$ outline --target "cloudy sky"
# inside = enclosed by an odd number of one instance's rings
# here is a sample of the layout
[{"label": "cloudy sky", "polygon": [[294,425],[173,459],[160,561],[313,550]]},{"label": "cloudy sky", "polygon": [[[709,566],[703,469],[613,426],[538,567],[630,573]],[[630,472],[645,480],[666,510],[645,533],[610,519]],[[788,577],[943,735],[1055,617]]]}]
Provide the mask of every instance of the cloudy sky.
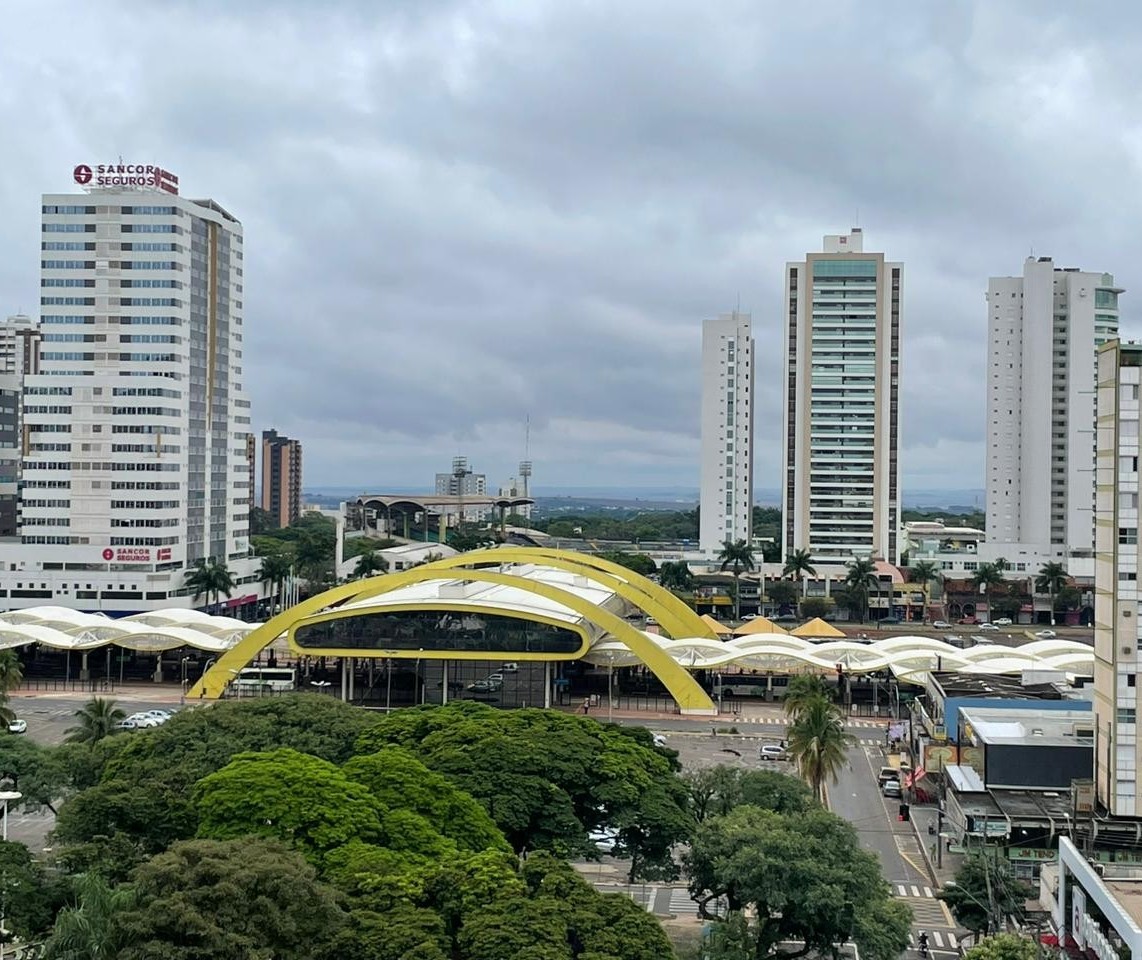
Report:
[{"label": "cloudy sky", "polygon": [[445,0],[210,0],[88,4],[3,0],[0,34],[0,205],[0,313],[36,310],[40,193],[70,190],[74,164],[117,160],[159,163],[179,174],[184,194],[214,197],[244,222],[246,237],[246,373],[257,429],[273,426],[305,442],[306,485],[421,489],[458,454],[501,484],[524,455],[524,420],[529,415],[536,486],[697,487],[700,320],[738,303],[753,315],[759,350],[756,469],[759,487],[778,485],[782,369],[779,331],[783,266],[859,220],[870,248],[905,262],[902,466],[905,490],[982,486],[986,277],[1017,272],[1031,250],[1068,266],[1112,271],[1122,286],[1126,332],[1139,329],[1142,129],[1142,15],[1132,3],[968,2],[945,4],[520,0],[474,3]]}]

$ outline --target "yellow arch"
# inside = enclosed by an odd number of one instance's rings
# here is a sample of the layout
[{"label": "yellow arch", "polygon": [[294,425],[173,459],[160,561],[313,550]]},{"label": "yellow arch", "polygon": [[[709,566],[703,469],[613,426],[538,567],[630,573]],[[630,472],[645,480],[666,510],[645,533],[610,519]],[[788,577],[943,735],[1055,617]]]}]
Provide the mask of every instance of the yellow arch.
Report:
[{"label": "yellow arch", "polygon": [[639,574],[613,562],[592,558],[574,552],[523,547],[494,547],[464,553],[429,563],[426,567],[438,569],[466,568],[477,564],[504,563],[532,563],[583,575],[599,582],[655,618],[672,639],[701,638],[719,640],[709,625],[673,594]]},{"label": "yellow arch", "polygon": [[[474,571],[454,567],[441,567],[437,561],[401,573],[391,574],[339,586],[309,599],[281,613],[250,633],[224,654],[187,694],[189,699],[216,699],[220,697],[230,679],[282,633],[333,605],[379,595],[410,584],[439,579],[442,571],[447,570],[458,579],[516,587],[565,606],[620,640],[648,666],[668,689],[683,713],[711,714],[717,711],[708,695],[686,670],[649,638],[619,617],[568,591],[525,578],[482,570]],[[354,656],[369,656],[367,652],[355,651]],[[377,652],[375,656],[392,655]]]}]

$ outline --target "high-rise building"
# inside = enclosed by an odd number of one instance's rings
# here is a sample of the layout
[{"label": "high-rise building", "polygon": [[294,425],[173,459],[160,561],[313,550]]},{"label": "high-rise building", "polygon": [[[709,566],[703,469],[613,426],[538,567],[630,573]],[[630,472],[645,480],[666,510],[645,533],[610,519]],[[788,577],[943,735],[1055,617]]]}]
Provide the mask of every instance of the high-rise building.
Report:
[{"label": "high-rise building", "polygon": [[486,506],[463,505],[463,498],[477,496],[482,497],[487,495],[487,482],[485,474],[472,472],[467,457],[454,457],[451,473],[435,473],[435,491],[437,495],[456,497],[460,499],[456,516],[467,521],[481,521],[486,520],[490,512]]},{"label": "high-rise building", "polygon": [[1057,268],[1049,257],[1027,258],[1022,277],[991,277],[988,289],[988,387],[986,532],[988,545],[1002,551],[1001,545],[1022,545],[1024,553],[1089,556],[1094,542],[1095,362],[1097,348],[1118,334],[1118,289],[1111,274]]},{"label": "high-rise building", "polygon": [[785,284],[786,366],[784,409],[783,556],[788,557],[794,550],[808,550],[815,561],[843,563],[857,556],[877,556],[897,564],[899,552],[901,495],[898,471],[900,346],[902,310],[903,264],[886,261],[883,253],[864,253],[862,230],[854,227],[849,234],[825,236],[822,253],[809,253],[804,261],[787,263]]},{"label": "high-rise building", "polygon": [[42,332],[38,324],[30,317],[20,314],[7,317],[6,323],[0,324],[0,374],[13,374],[20,375],[40,373],[40,357]]},{"label": "high-rise building", "polygon": [[726,541],[752,543],[754,351],[750,314],[735,312],[703,321],[702,339],[701,454],[699,547],[706,553],[717,553]]},{"label": "high-rise building", "polygon": [[271,429],[262,432],[262,462],[261,505],[263,510],[269,513],[278,527],[288,527],[297,521],[301,514],[302,464],[302,447],[300,441],[286,437]]},{"label": "high-rise building", "polygon": [[[92,610],[128,612],[168,605],[175,597],[190,605],[183,572],[198,560],[213,556],[229,564],[240,590],[258,591],[248,545],[249,474],[245,452],[251,414],[243,387],[243,256],[241,223],[214,201],[180,198],[170,176],[108,177],[84,194],[45,195],[42,202],[40,371],[24,375],[21,487],[17,544],[0,544],[0,585],[9,589],[9,607],[48,602]],[[91,183],[92,169],[80,165],[75,172],[77,183]]]},{"label": "high-rise building", "polygon": [[1137,772],[1142,763],[1142,743],[1138,736],[1138,678],[1142,668],[1139,647],[1142,642],[1142,626],[1139,622],[1142,594],[1139,590],[1139,498],[1142,493],[1139,470],[1140,388],[1142,381],[1142,345],[1113,340],[1100,349],[1097,358],[1096,503],[1095,516],[1095,665],[1094,669],[1095,775],[1098,800],[1114,816],[1133,816],[1142,811],[1137,805]]}]

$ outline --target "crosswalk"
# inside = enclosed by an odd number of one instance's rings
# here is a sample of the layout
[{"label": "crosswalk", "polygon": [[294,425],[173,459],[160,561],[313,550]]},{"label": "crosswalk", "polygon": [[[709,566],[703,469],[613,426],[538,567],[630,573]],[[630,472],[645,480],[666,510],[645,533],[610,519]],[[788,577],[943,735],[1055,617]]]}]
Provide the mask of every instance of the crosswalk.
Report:
[{"label": "crosswalk", "polygon": [[[773,726],[788,726],[791,722],[790,718],[783,715],[774,714],[770,715],[736,716],[732,718],[734,724],[742,723]],[[846,719],[845,723],[846,727],[865,729],[877,729],[884,730],[886,721],[881,721],[861,719]]]},{"label": "crosswalk", "polygon": [[935,893],[931,887],[926,886],[903,884],[894,884],[895,895],[902,898],[906,897],[919,898],[935,898]]},{"label": "crosswalk", "polygon": [[[946,930],[942,931],[937,929],[927,930],[929,941],[929,946],[938,949],[950,948],[951,949],[957,949],[959,942],[957,937],[953,932]],[[909,946],[915,949],[918,945],[916,933],[909,933]]]}]

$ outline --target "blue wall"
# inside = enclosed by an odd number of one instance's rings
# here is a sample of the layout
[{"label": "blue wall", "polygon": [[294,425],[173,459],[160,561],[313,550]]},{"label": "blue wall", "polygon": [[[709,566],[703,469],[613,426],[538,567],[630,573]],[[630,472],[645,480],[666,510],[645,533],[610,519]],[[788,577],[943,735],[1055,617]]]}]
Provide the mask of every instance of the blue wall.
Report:
[{"label": "blue wall", "polygon": [[1006,709],[1054,711],[1092,711],[1092,702],[1088,700],[1041,700],[974,697],[948,697],[945,702],[944,722],[950,738],[959,736],[960,710],[964,708],[978,707],[992,709]]}]

